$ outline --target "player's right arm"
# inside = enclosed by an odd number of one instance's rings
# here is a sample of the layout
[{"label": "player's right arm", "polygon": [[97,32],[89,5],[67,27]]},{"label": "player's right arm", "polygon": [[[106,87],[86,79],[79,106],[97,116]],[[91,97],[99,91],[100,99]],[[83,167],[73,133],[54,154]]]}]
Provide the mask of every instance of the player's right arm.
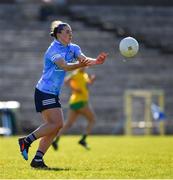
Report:
[{"label": "player's right arm", "polygon": [[71,71],[79,68],[88,66],[89,62],[89,60],[85,59],[81,59],[76,63],[68,63],[62,58],[62,59],[57,60],[59,61],[55,61],[55,64],[60,68],[66,71]]},{"label": "player's right arm", "polygon": [[87,57],[81,52],[80,47],[76,46],[74,47],[76,48],[74,58],[76,58],[78,61],[74,63],[69,63],[65,61],[64,53],[59,53],[55,54],[53,53],[50,58],[52,62],[56,64],[59,68],[64,70],[66,71],[70,71],[83,67],[96,65],[103,64],[107,57],[107,54],[103,52],[99,54],[97,58],[96,59],[88,57]]},{"label": "player's right arm", "polygon": [[81,54],[78,58],[79,61],[83,59],[88,60],[88,66],[99,65],[104,63],[108,55],[107,53],[103,52],[101,52],[97,57],[97,58],[86,57],[85,55]]}]

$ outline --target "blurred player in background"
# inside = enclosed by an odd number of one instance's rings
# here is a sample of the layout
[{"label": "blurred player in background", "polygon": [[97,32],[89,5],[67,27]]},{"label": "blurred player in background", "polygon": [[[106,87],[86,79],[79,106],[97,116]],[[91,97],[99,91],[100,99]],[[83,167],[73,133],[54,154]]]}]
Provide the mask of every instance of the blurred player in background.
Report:
[{"label": "blurred player in background", "polygon": [[58,148],[58,145],[59,137],[76,122],[77,118],[81,115],[85,117],[87,121],[86,131],[83,135],[79,142],[79,144],[86,148],[86,149],[90,149],[89,148],[86,141],[87,136],[90,134],[95,120],[94,112],[93,112],[91,107],[89,104],[89,95],[88,84],[92,84],[93,83],[95,79],[95,75],[88,75],[90,74],[86,73],[85,68],[81,68],[76,70],[75,71],[65,78],[65,82],[70,86],[72,93],[69,100],[69,110],[68,114],[67,121],[64,126],[59,132],[59,133],[56,138],[53,142],[52,145],[55,150],[59,149]]},{"label": "blurred player in background", "polygon": [[[53,139],[55,138],[59,131],[63,126],[63,114],[60,103],[59,98],[61,88],[65,78],[66,71],[71,71],[83,67],[96,65],[103,64],[107,56],[106,52],[100,53],[96,59],[91,58],[84,55],[78,45],[71,43],[72,37],[72,30],[69,24],[59,21],[53,21],[51,31],[51,36],[55,38],[45,53],[44,58],[44,66],[42,75],[36,86],[35,93],[35,101],[36,111],[41,113],[42,118],[44,122],[43,124],[30,134],[25,137],[19,138],[18,143],[19,141],[20,150],[22,155],[25,160],[28,160],[28,151],[31,144],[36,140],[40,138],[40,143],[34,158],[31,162],[31,167],[38,168],[47,168],[47,166],[44,162],[43,157],[52,143]],[[77,60],[77,63],[73,62]]]}]

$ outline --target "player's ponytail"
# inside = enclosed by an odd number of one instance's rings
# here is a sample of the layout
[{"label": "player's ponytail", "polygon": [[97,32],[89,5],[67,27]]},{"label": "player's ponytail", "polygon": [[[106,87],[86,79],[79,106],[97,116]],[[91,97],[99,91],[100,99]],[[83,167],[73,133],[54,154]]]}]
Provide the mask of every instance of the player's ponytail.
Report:
[{"label": "player's ponytail", "polygon": [[67,23],[63,23],[62,21],[53,21],[51,25],[51,30],[50,35],[55,38],[57,38],[57,33],[61,33],[61,32],[65,26],[69,26],[68,25]]},{"label": "player's ponytail", "polygon": [[50,34],[51,36],[56,38],[54,35],[54,31],[57,26],[58,28],[58,25],[63,23],[63,22],[59,20],[56,20],[52,21],[50,29]]}]

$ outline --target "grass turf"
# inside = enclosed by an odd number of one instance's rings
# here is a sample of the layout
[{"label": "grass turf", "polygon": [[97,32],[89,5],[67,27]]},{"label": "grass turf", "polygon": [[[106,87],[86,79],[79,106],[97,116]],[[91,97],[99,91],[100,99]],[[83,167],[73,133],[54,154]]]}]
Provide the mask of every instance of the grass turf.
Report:
[{"label": "grass turf", "polygon": [[71,178],[76,179],[89,178],[96,179],[94,178],[111,179],[124,179],[128,178],[135,179],[139,178],[144,179],[148,178],[153,179],[173,179],[173,137],[169,136],[162,137],[156,136],[136,136],[132,137],[122,136],[90,136],[88,140],[91,150],[86,150],[78,144],[79,136],[63,136],[60,141],[60,147],[58,151],[54,151],[51,146],[44,159],[46,163],[52,169],[48,170],[36,170],[31,168],[29,164],[33,157],[39,142],[33,143],[29,153],[29,160],[27,161],[23,160],[20,154],[17,139],[19,137],[0,137],[0,179],[22,178],[23,179],[48,179],[46,178],[55,179],[63,179]]}]

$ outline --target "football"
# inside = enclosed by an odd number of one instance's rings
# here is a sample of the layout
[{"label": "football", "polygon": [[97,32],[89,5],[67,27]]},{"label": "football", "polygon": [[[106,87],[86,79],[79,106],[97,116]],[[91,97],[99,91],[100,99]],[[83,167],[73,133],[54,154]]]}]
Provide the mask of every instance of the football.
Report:
[{"label": "football", "polygon": [[138,41],[134,38],[132,37],[125,37],[127,38],[123,38],[120,42],[119,47],[120,52],[124,57],[129,58],[133,57],[138,53],[139,47]]}]

